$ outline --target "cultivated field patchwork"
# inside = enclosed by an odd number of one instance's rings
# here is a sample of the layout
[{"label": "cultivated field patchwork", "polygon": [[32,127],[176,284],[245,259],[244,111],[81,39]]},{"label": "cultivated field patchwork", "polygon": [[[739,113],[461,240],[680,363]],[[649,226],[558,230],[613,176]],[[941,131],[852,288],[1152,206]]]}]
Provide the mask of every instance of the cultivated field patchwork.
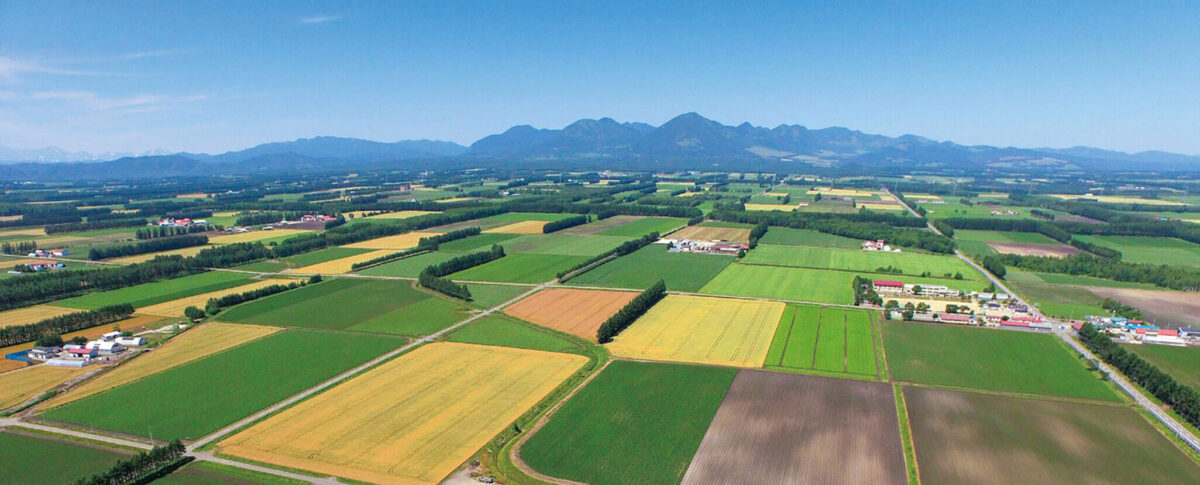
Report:
[{"label": "cultivated field patchwork", "polygon": [[375,483],[439,483],[492,438],[587,362],[583,356],[455,343],[433,343],[402,356],[266,420],[221,443],[220,451],[234,456]]},{"label": "cultivated field patchwork", "polygon": [[178,299],[143,307],[137,310],[139,314],[153,315],[165,317],[182,317],[187,306],[195,306],[202,309],[209,299],[246,292],[273,285],[286,285],[294,280],[266,279],[239,286]]},{"label": "cultivated field patchwork", "polygon": [[784,303],[682,295],[667,295],[608,345],[615,355],[629,358],[700,363],[747,367],[761,367],[778,323],[785,307]]},{"label": "cultivated field patchwork", "polygon": [[28,307],[0,312],[0,328],[33,323],[46,319],[61,315],[78,312],[79,310],[73,308],[69,308],[50,305],[36,305]]},{"label": "cultivated field patchwork", "polygon": [[350,244],[343,246],[348,248],[371,249],[381,250],[382,249],[388,249],[397,251],[412,248],[417,246],[421,238],[431,237],[436,235],[436,233],[428,232],[410,232],[407,233],[377,238]]},{"label": "cultivated field patchwork", "polygon": [[290,271],[291,273],[310,274],[341,274],[351,272],[354,264],[367,261],[387,255],[396,253],[398,250],[388,249],[382,249],[369,252],[332,260],[298,268]]},{"label": "cultivated field patchwork", "polygon": [[565,288],[555,288],[542,291],[505,308],[503,311],[509,315],[595,341],[600,325],[636,296],[636,292],[582,290]]},{"label": "cultivated field patchwork", "polygon": [[538,220],[528,220],[526,221],[521,221],[497,227],[487,229],[483,232],[492,233],[527,234],[542,234],[544,225],[550,221]]}]

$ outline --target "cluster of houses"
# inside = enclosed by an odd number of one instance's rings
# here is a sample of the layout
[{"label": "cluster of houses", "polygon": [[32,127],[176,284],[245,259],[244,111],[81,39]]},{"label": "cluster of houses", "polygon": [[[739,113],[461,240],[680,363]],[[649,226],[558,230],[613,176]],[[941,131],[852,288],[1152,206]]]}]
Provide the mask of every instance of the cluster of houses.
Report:
[{"label": "cluster of houses", "polygon": [[884,239],[879,239],[877,240],[865,240],[862,242],[861,249],[865,251],[871,251],[894,252],[898,253],[901,252],[901,248],[893,248],[885,243]]},{"label": "cluster of houses", "polygon": [[29,262],[24,265],[28,270],[35,272],[54,270],[66,267],[65,263],[58,261],[36,261],[34,262]]},{"label": "cluster of houses", "polygon": [[141,337],[131,337],[123,336],[121,332],[110,332],[103,335],[97,340],[90,341],[85,344],[68,344],[61,347],[34,347],[24,356],[31,361],[41,361],[50,366],[65,367],[83,367],[97,360],[108,360],[109,357],[119,355],[129,347],[138,347],[146,344],[146,339]]},{"label": "cluster of houses", "polygon": [[749,245],[734,242],[722,241],[702,241],[687,239],[663,239],[658,242],[668,244],[668,252],[704,253],[709,254],[721,254],[736,255],[740,251],[749,249]]},{"label": "cluster of houses", "polygon": [[168,227],[188,227],[202,225],[208,225],[207,220],[203,219],[180,218],[164,217],[159,221],[152,224],[154,225]]},{"label": "cluster of houses", "polygon": [[[1151,344],[1175,346],[1184,346],[1196,344],[1200,344],[1200,328],[1188,327],[1183,327],[1176,329],[1161,328],[1155,325],[1151,325],[1141,320],[1134,320],[1121,317],[1097,316],[1087,316],[1086,320],[1098,329],[1124,342],[1134,344]],[[1072,325],[1077,330],[1082,327],[1082,321]]]},{"label": "cluster of houses", "polygon": [[1003,215],[1007,216],[1018,215],[1019,213],[1013,210],[1008,209],[1004,210],[998,210],[994,209],[990,211],[991,215],[995,216],[999,216]]},{"label": "cluster of houses", "polygon": [[[1010,296],[1004,293],[978,292],[955,289],[940,285],[907,284],[901,281],[873,280],[874,291],[886,301],[889,297],[924,300],[929,307],[929,311],[913,313],[913,320],[936,322],[1003,327],[1020,327],[1036,330],[1051,331],[1052,325],[1044,320],[1042,316],[1026,305],[1012,300]],[[978,303],[979,310],[975,312],[970,305],[963,305],[959,312],[949,312],[944,309],[959,302],[970,303]],[[961,313],[965,310],[971,313]]]},{"label": "cluster of houses", "polygon": [[873,286],[876,293],[885,298],[889,296],[898,297],[909,297],[951,299],[969,299],[975,296],[974,292],[950,288],[943,285],[937,285],[907,284],[901,281],[885,280],[873,280]]},{"label": "cluster of houses", "polygon": [[69,255],[69,251],[62,249],[39,249],[27,254],[27,257],[36,258],[42,258],[61,257]]}]

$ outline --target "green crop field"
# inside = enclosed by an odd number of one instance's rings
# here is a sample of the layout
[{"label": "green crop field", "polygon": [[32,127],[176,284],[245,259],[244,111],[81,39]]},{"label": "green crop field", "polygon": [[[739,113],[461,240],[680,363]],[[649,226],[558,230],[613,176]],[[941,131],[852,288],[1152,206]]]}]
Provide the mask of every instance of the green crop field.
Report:
[{"label": "green crop field", "polygon": [[921,482],[928,483],[1131,483],[1180,484],[1200,483],[1200,468],[1174,444],[1135,411],[1127,407],[1035,400],[977,393],[907,387],[904,391]]},{"label": "green crop field", "polygon": [[243,485],[302,485],[309,482],[302,481],[209,461],[195,461],[188,464],[172,473],[153,482],[162,485],[203,485],[216,483],[220,484]]},{"label": "green crop field", "polygon": [[490,308],[510,300],[531,289],[531,286],[504,285],[494,284],[471,283],[467,285],[472,297],[472,301],[468,304],[478,308]]},{"label": "green crop field", "polygon": [[197,439],[241,418],[402,345],[404,341],[397,338],[300,330],[289,330],[242,345],[46,411],[42,418],[141,436],[153,435],[158,439]]},{"label": "green crop field", "polygon": [[1120,251],[1124,262],[1200,266],[1200,245],[1174,238],[1139,236],[1113,236],[1075,235],[1077,239],[1111,248]]},{"label": "green crop field", "polygon": [[575,256],[509,253],[501,259],[455,273],[449,276],[455,280],[509,282],[524,283],[539,283],[555,279],[558,272],[569,269],[587,260],[587,256]]},{"label": "green crop field", "polygon": [[1028,272],[1010,269],[1006,278],[1012,288],[1032,302],[1044,313],[1051,316],[1067,318],[1081,318],[1086,315],[1106,315],[1110,312],[1100,307],[1104,299],[1079,284],[1091,286],[1144,287],[1136,283],[1125,283],[1091,277]]},{"label": "green crop field", "polygon": [[233,287],[249,283],[249,277],[245,274],[215,271],[208,272],[102,292],[97,292],[55,302],[56,306],[84,309],[92,309],[119,303],[130,303],[137,307],[142,307],[172,300]]},{"label": "green crop field", "polygon": [[972,230],[954,230],[954,238],[962,241],[1001,242],[1031,244],[1060,244],[1059,242],[1049,238],[1039,233],[1006,231]]},{"label": "green crop field", "polygon": [[[983,276],[957,257],[937,255],[820,248],[811,247],[799,248],[791,246],[760,244],[756,249],[749,251],[743,262],[747,264],[754,264],[865,272],[871,272],[884,267],[899,268],[905,275],[919,275],[925,273],[935,276],[940,276],[961,274],[965,279],[982,280]],[[951,282],[946,286],[954,286]]]},{"label": "green crop field", "polygon": [[520,236],[516,234],[496,233],[480,233],[482,234],[440,244],[437,248],[442,251],[469,252],[486,249],[495,244],[500,244]]},{"label": "green crop field", "polygon": [[629,239],[628,238],[612,236],[580,236],[565,234],[546,234],[542,235],[526,235],[502,244],[508,253],[523,253],[553,255],[580,256],[592,257],[615,248]]},{"label": "green crop field", "polygon": [[118,461],[129,456],[124,453],[102,449],[96,446],[74,444],[62,439],[21,434],[0,431],[0,475],[5,483],[17,484],[52,483],[73,483],[77,480],[107,470]]},{"label": "green crop field", "polygon": [[596,235],[605,236],[619,236],[626,240],[643,236],[652,232],[658,232],[661,234],[670,230],[687,224],[687,219],[681,218],[653,217],[647,217],[601,231]]},{"label": "green crop field", "polygon": [[873,335],[869,314],[865,311],[825,308],[803,305],[789,305],[782,317],[764,364],[764,368],[784,370],[815,370],[825,372],[844,373],[877,376]]},{"label": "green crop field", "polygon": [[333,279],[328,281],[275,295],[237,306],[219,314],[217,318],[221,321],[381,333],[411,336],[426,335],[468,317],[465,306],[412,288],[410,282],[360,279]]},{"label": "green crop field", "polygon": [[765,245],[796,246],[847,249],[859,249],[863,243],[859,240],[810,230],[781,227],[771,227],[765,235],[760,239],[760,243]]},{"label": "green crop field", "polygon": [[1173,347],[1161,345],[1127,345],[1126,349],[1135,353],[1174,377],[1178,382],[1200,392],[1200,349],[1192,347]]},{"label": "green crop field", "polygon": [[372,251],[369,249],[337,247],[330,247],[319,250],[295,255],[280,260],[288,267],[293,268],[298,268],[356,255]]},{"label": "green crop field", "polygon": [[465,253],[450,252],[439,250],[420,254],[380,265],[369,267],[358,272],[365,275],[384,276],[407,277],[415,278],[427,267],[461,256]]},{"label": "green crop field", "polygon": [[851,286],[855,273],[788,267],[750,265],[737,263],[730,265],[700,289],[700,293],[723,295],[768,298],[826,303],[853,304],[853,292]]},{"label": "green crop field", "polygon": [[632,253],[606,263],[570,280],[569,284],[577,285],[624,288],[647,288],[660,279],[664,280],[668,289],[675,291],[697,291],[735,260],[730,256],[687,253],[668,253],[664,244],[651,244]]},{"label": "green crop field", "polygon": [[[927,210],[928,217],[935,219],[954,218],[985,218],[1008,219],[1034,219],[1035,217],[1031,215],[1029,207],[1012,206],[1000,204],[995,204],[995,208],[977,204],[970,206],[963,205],[958,198],[945,198],[943,204],[917,204]],[[1015,211],[1016,215],[1008,215],[1004,214],[996,215],[991,214],[991,210],[997,210],[1002,213],[1007,210]],[[1051,210],[1045,212],[1057,212]]]},{"label": "green crop field", "polygon": [[516,322],[504,317],[496,316],[487,316],[456,331],[449,336],[448,340],[454,342],[470,343],[540,350],[555,352],[565,352],[580,348],[580,346],[561,337],[547,330]]},{"label": "green crop field", "polygon": [[615,361],[558,411],[547,424],[529,439],[521,449],[521,458],[535,470],[557,477],[599,485],[639,483],[679,483],[736,374],[734,369],[696,366]]},{"label": "green crop field", "polygon": [[1052,335],[915,323],[884,322],[885,349],[889,368],[894,380],[956,387],[1112,401],[1121,400],[1096,374],[1088,371],[1076,356]]}]

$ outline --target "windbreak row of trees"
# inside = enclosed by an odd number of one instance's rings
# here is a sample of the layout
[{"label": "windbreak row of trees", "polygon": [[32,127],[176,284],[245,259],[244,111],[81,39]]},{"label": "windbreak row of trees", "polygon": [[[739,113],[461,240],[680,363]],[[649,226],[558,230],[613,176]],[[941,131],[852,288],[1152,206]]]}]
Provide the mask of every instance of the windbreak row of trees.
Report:
[{"label": "windbreak row of trees", "polygon": [[569,217],[555,221],[547,222],[543,227],[543,233],[552,233],[564,229],[589,223],[589,216],[585,214],[586,215],[581,215]]},{"label": "windbreak row of trees", "polygon": [[147,220],[143,217],[137,217],[133,218],[127,218],[97,221],[64,223],[60,224],[52,224],[44,226],[44,231],[48,234],[53,234],[71,232],[75,232],[114,228],[144,226]]},{"label": "windbreak row of trees", "polygon": [[351,271],[356,271],[370,267],[405,258],[411,255],[431,250],[431,247],[418,245],[417,247],[411,248],[397,252],[385,255],[368,260],[351,264]]},{"label": "windbreak row of trees", "polygon": [[468,301],[472,299],[470,292],[466,285],[456,283],[444,276],[505,257],[504,247],[493,245],[490,250],[460,256],[428,267],[422,271],[418,278],[419,285],[450,296]]},{"label": "windbreak row of trees", "polygon": [[0,253],[7,254],[27,254],[36,251],[38,247],[36,241],[23,241],[14,243],[6,242],[0,245]]},{"label": "windbreak row of trees", "polygon": [[364,224],[346,225],[320,233],[309,233],[291,237],[275,247],[276,257],[285,257],[326,247],[355,243],[370,239],[395,235],[436,226],[454,223],[496,215],[508,212],[507,208],[501,206],[455,210],[442,213],[428,214],[401,220],[395,223],[385,224]]},{"label": "windbreak row of trees", "polygon": [[1181,384],[1164,371],[1114,342],[1108,335],[1098,331],[1089,323],[1085,323],[1079,332],[1080,340],[1101,359],[1114,367],[1137,384],[1172,408],[1178,414],[1194,426],[1200,426],[1200,393],[1189,387]]},{"label": "windbreak row of trees", "polygon": [[902,217],[891,215],[803,213],[799,212],[786,213],[780,212],[746,212],[718,210],[709,214],[709,218],[723,221],[755,224],[764,223],[773,226],[815,230],[820,232],[858,239],[886,239],[892,246],[913,247],[937,253],[952,254],[956,246],[955,241],[948,237],[925,230],[925,220],[912,217]]},{"label": "windbreak row of trees", "polygon": [[[621,256],[629,254],[658,240],[659,236],[659,232],[652,232],[644,236],[637,239],[627,241],[615,248],[593,257],[569,269],[559,272],[557,276],[561,282],[566,275],[577,272],[582,269],[606,259],[615,256]],[[577,276],[583,273],[578,273],[573,276]]]},{"label": "windbreak row of trees", "polygon": [[170,238],[153,239],[104,247],[95,247],[89,250],[88,259],[97,260],[179,249],[204,245],[208,243],[208,237],[204,235],[184,235]]},{"label": "windbreak row of trees", "polygon": [[119,321],[130,317],[134,313],[134,308],[130,303],[121,304],[102,307],[94,310],[83,311],[56,316],[36,322],[22,325],[17,325],[0,328],[0,346],[8,346],[37,341],[40,338],[60,335]]},{"label": "windbreak row of trees", "polygon": [[186,448],[177,438],[164,446],[155,446],[151,450],[139,453],[133,457],[121,460],[105,471],[90,477],[78,479],[74,485],[119,485],[148,483],[154,479],[164,476],[193,459],[186,455]]},{"label": "windbreak row of trees", "polygon": [[47,213],[21,214],[22,217],[18,219],[0,221],[0,228],[47,225],[78,222],[82,220],[82,216],[75,212],[61,214]]},{"label": "windbreak row of trees", "polygon": [[[221,309],[286,291],[298,288],[307,285],[303,280],[286,284],[275,284],[240,293],[225,295],[218,298],[210,298],[206,303],[204,312],[209,316],[216,315]],[[320,279],[315,279],[315,282],[320,282]]]},{"label": "windbreak row of trees", "polygon": [[90,290],[107,290],[131,286],[161,279],[173,278],[203,271],[201,268],[179,256],[161,256],[151,261],[121,267],[42,272],[35,273],[16,278],[0,279],[0,311],[75,296]]},{"label": "windbreak row of trees", "polygon": [[1123,256],[1120,252],[1114,249],[1074,238],[1072,233],[1053,223],[1030,219],[961,218],[949,218],[938,222],[958,229],[969,230],[982,230],[1038,233],[1056,241],[1068,244],[1101,257],[1119,260]]},{"label": "windbreak row of trees", "polygon": [[1138,263],[1128,263],[1086,254],[1077,254],[1062,258],[1010,255],[993,256],[1004,265],[1020,268],[1028,271],[1091,276],[1119,281],[1148,283],[1165,288],[1189,291],[1200,289],[1200,272],[1176,266]]},{"label": "windbreak row of trees", "polygon": [[222,226],[206,225],[192,225],[188,226],[150,226],[136,231],[135,235],[136,239],[141,240],[169,237],[173,236],[203,232],[224,230]]},{"label": "windbreak row of trees", "polygon": [[656,303],[666,296],[666,288],[664,280],[660,280],[645,290],[623,307],[618,312],[608,319],[597,330],[597,341],[602,344],[609,342],[630,325],[639,317],[649,310]]},{"label": "windbreak row of trees", "polygon": [[749,248],[753,249],[757,247],[759,239],[767,233],[769,226],[766,222],[759,222],[753,229],[752,227],[749,237]]},{"label": "windbreak row of trees", "polygon": [[436,249],[440,244],[477,235],[482,232],[481,228],[477,226],[467,228],[448,232],[432,236],[424,237],[420,238],[418,242],[418,247],[425,247],[428,249]]},{"label": "windbreak row of trees", "polygon": [[276,223],[285,220],[297,220],[304,214],[300,211],[290,212],[284,212],[270,211],[268,212],[242,213],[238,214],[235,225],[240,226],[249,226]]}]

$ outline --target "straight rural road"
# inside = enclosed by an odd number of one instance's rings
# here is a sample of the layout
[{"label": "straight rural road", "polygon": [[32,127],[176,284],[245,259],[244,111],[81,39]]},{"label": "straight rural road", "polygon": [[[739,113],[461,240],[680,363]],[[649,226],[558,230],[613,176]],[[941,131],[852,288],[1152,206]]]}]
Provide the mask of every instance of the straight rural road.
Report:
[{"label": "straight rural road", "polygon": [[[1056,319],[1042,315],[1053,327],[1052,331],[1078,353],[1096,365],[1104,374],[1136,403],[1152,415],[1196,452],[1200,452],[1200,439],[1193,433],[1155,403],[1142,394],[1136,385],[1119,372],[1098,358],[1069,332],[1063,329],[1065,323]],[[965,262],[984,275],[999,289],[1010,295],[1014,300],[1031,308],[1035,308],[1006,286],[1001,280],[956,249],[955,254]],[[897,201],[916,217],[921,217],[918,213],[897,197]],[[945,235],[930,223],[926,222],[929,229],[940,235]],[[885,186],[884,190],[891,194]]]}]

